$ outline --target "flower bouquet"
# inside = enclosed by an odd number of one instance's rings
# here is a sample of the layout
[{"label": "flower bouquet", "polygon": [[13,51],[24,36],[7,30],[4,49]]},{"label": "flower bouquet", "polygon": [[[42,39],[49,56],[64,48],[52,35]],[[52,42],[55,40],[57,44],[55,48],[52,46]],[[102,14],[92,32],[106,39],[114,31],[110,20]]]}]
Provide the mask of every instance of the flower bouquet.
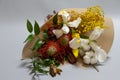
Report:
[{"label": "flower bouquet", "polygon": [[40,74],[49,74],[53,77],[57,75],[58,74],[60,75],[62,71],[59,66],[69,63],[73,65],[92,66],[98,71],[95,66],[97,64],[99,64],[105,62],[107,58],[109,50],[110,50],[113,40],[113,36],[114,36],[112,20],[109,18],[104,16],[104,13],[101,7],[99,6],[92,6],[94,7],[89,7],[85,9],[76,8],[70,9],[64,9],[58,12],[55,12],[54,10],[54,15],[49,15],[48,14],[47,19],[44,24],[40,27],[36,20],[33,26],[29,20],[27,20],[27,30],[28,30],[30,34],[25,41],[26,44],[25,45],[23,49],[22,58],[24,59],[28,58],[31,59],[31,69],[32,69],[31,73],[35,75]]}]

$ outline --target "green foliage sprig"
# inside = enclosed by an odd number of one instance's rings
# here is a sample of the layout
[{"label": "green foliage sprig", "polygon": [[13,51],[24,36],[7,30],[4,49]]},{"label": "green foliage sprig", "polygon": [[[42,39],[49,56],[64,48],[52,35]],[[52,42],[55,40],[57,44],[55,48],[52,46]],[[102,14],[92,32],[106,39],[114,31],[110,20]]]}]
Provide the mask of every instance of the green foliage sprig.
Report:
[{"label": "green foliage sprig", "polygon": [[[36,35],[37,36],[40,32],[39,24],[38,24],[36,20],[34,24],[34,28],[33,27],[33,26],[29,20],[27,20],[26,27],[27,25],[27,29],[30,34],[28,36],[25,40],[24,43],[27,42],[32,41],[34,39],[34,35]],[[33,28],[34,30],[34,34],[31,32],[33,32]]]}]

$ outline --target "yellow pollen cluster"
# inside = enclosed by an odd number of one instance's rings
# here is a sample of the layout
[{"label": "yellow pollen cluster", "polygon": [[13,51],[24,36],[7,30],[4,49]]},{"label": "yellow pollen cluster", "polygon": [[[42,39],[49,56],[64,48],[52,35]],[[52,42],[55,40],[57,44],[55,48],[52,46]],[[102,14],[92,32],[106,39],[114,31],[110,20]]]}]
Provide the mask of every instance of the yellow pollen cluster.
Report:
[{"label": "yellow pollen cluster", "polygon": [[72,35],[73,39],[75,37],[76,38],[80,38],[80,37],[79,33],[73,33]]},{"label": "yellow pollen cluster", "polygon": [[102,28],[104,24],[104,17],[103,12],[101,8],[102,7],[96,6],[88,8],[86,12],[82,14],[84,15],[81,16],[82,20],[81,23],[79,27],[83,29],[82,30],[81,32],[87,32],[94,29],[96,26],[100,26]]}]

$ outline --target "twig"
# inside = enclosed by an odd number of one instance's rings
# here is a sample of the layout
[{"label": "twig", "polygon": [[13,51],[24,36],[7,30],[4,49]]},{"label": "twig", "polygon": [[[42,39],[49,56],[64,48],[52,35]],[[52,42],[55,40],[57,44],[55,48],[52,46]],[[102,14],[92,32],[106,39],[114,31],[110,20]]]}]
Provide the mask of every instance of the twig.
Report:
[{"label": "twig", "polygon": [[92,65],[93,68],[98,72],[99,72],[98,68],[94,65]]}]

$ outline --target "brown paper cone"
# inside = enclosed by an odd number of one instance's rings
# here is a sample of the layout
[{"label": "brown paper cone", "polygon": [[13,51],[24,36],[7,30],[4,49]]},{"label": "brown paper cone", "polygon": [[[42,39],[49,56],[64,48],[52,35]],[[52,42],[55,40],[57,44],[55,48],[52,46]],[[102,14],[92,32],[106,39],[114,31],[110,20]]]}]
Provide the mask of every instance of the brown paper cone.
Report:
[{"label": "brown paper cone", "polygon": [[[102,47],[100,48],[102,48],[108,53],[112,45],[114,37],[114,32],[113,23],[111,19],[112,18],[105,17],[105,21],[104,25],[109,27],[107,28],[106,28],[102,35],[101,35],[97,41],[98,45]],[[31,49],[36,41],[37,40],[37,36],[34,41],[30,42],[29,42],[26,44],[25,45],[23,49],[22,55],[22,59],[29,58],[33,56],[33,51]],[[52,24],[52,19],[54,18],[49,19],[42,27],[41,25],[41,31],[39,35],[42,39],[42,31],[45,29],[47,29],[47,26],[50,24]],[[64,9],[69,12],[70,11],[74,11],[80,14],[81,14],[81,13],[86,11],[86,9],[75,8],[71,9]]]}]

